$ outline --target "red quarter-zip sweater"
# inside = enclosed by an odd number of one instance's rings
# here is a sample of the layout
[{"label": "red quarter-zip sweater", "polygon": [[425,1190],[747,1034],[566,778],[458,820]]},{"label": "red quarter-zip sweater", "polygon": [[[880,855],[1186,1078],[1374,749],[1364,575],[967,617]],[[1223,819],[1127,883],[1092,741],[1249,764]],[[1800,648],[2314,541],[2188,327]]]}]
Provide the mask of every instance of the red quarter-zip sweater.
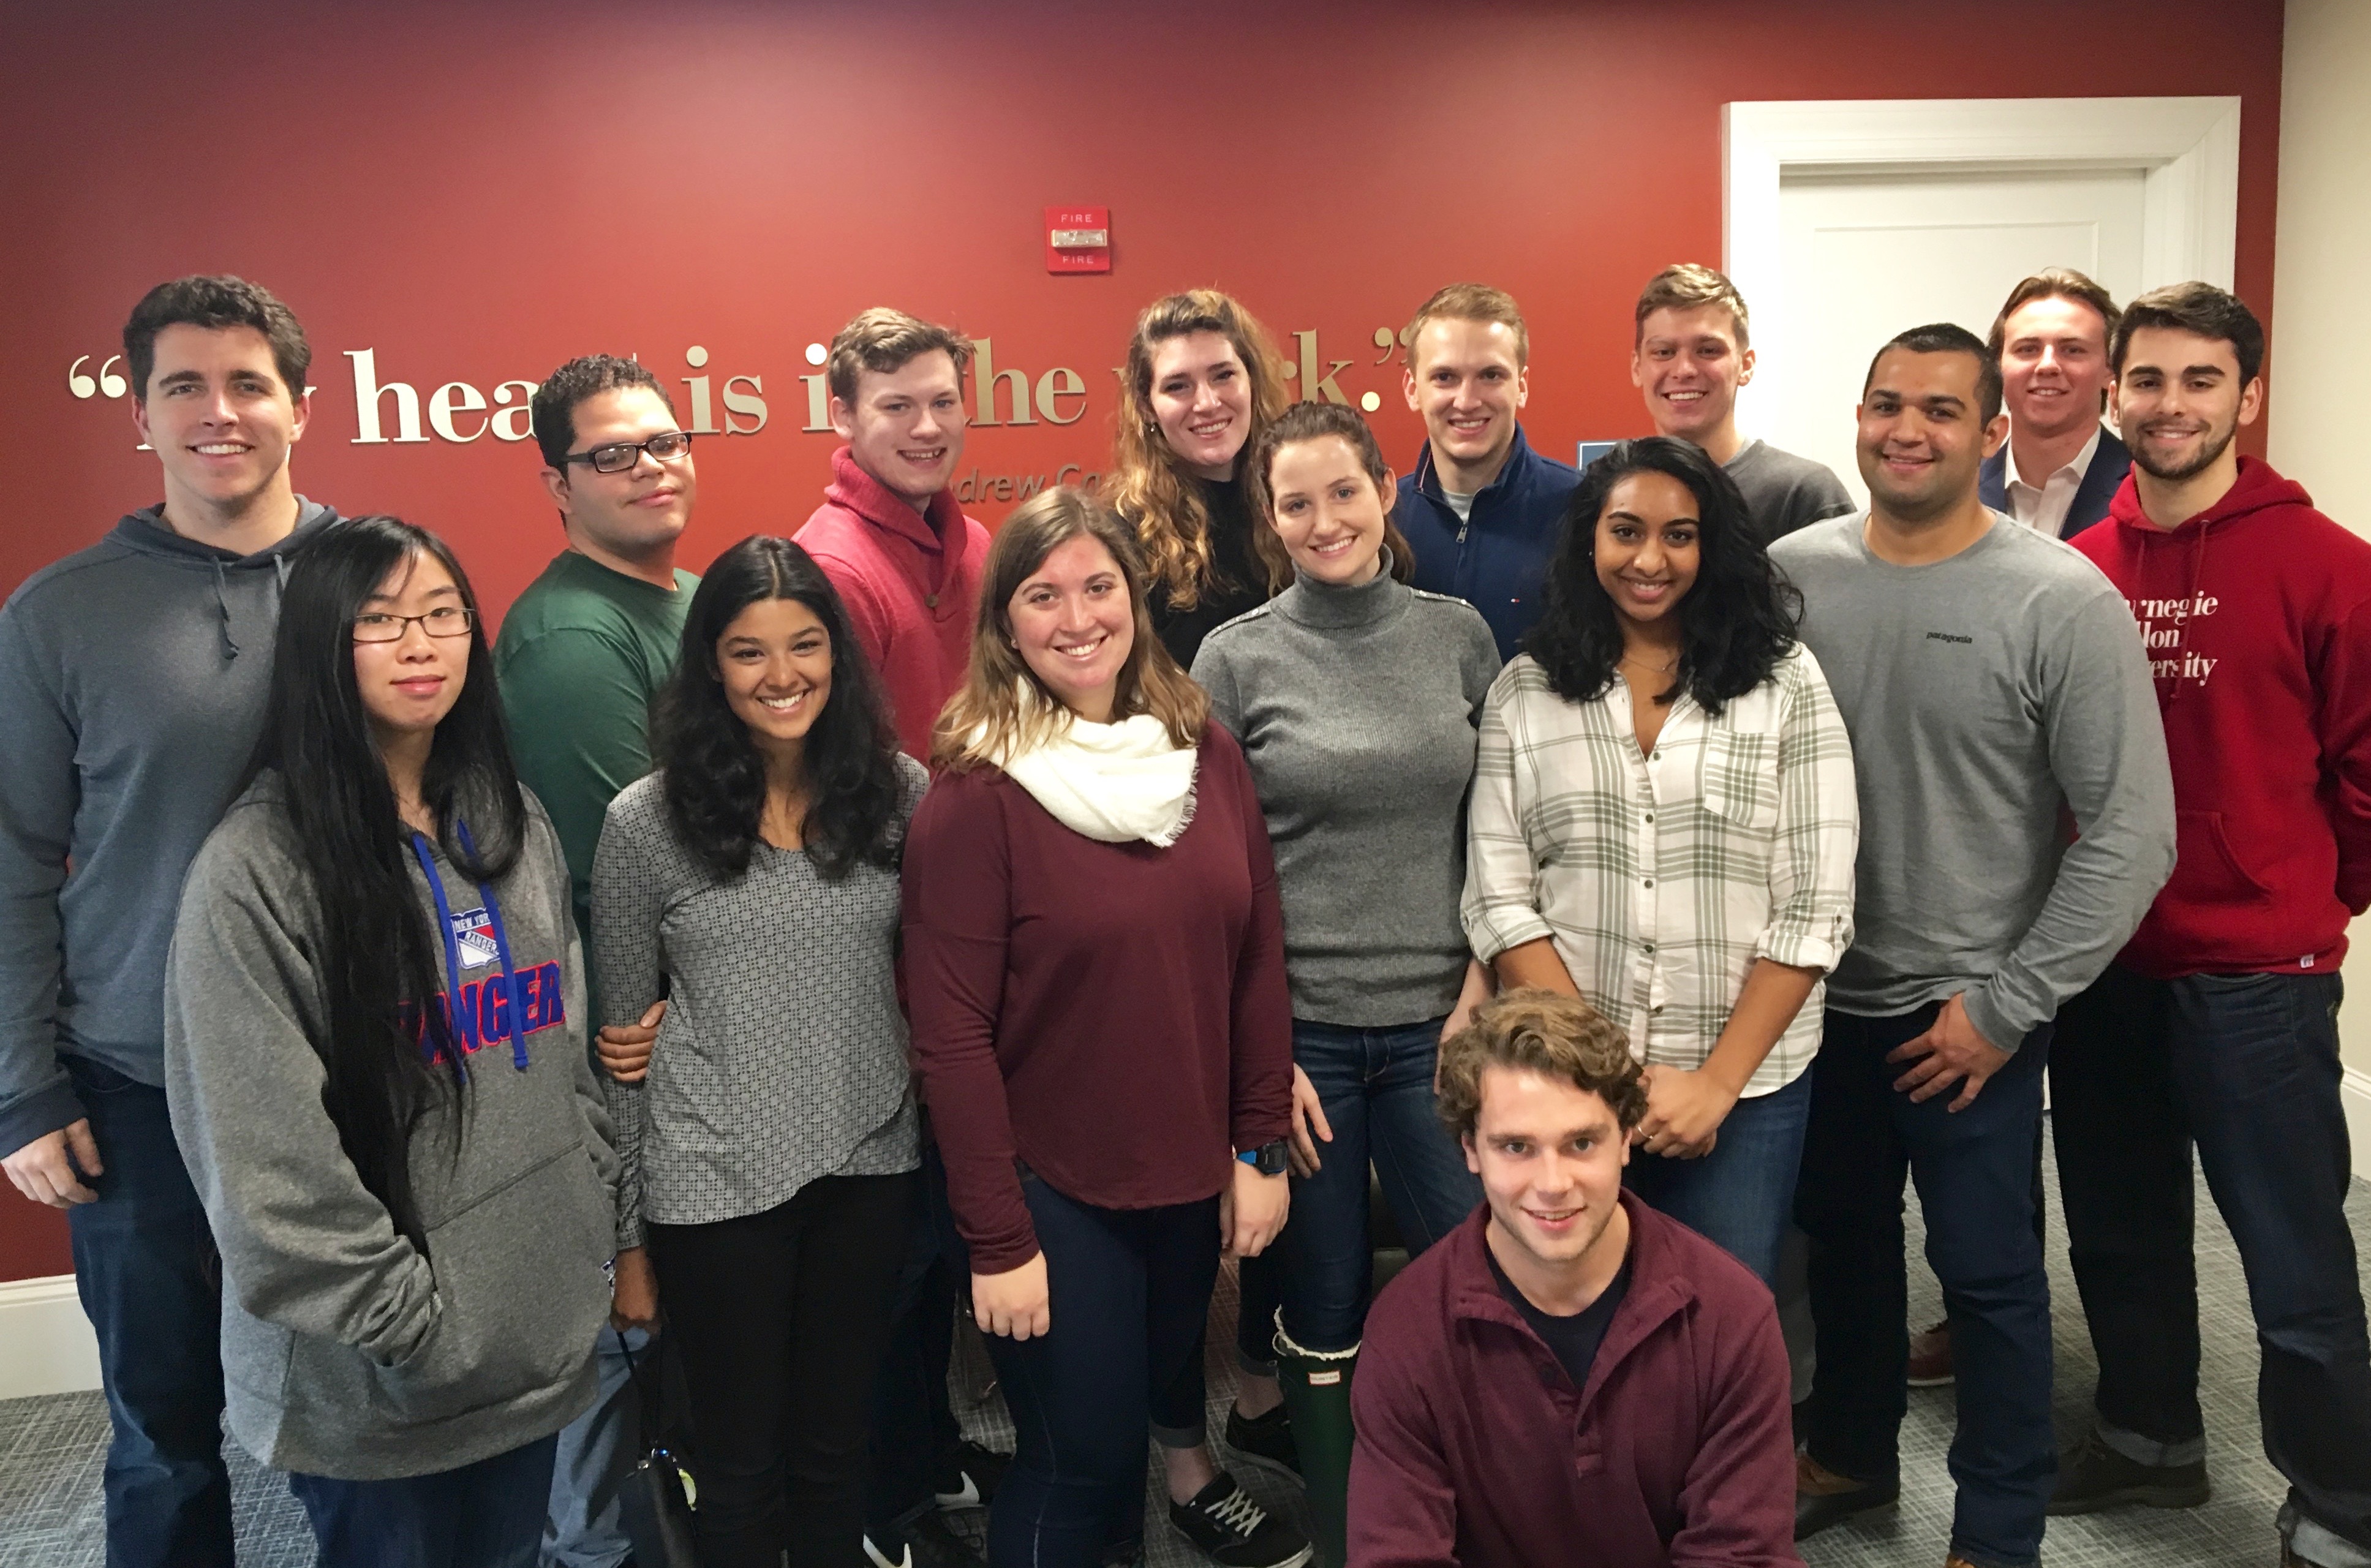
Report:
[{"label": "red quarter-zip sweater", "polygon": [[800,529],[795,539],[816,560],[839,592],[867,656],[879,674],[891,702],[901,749],[925,762],[929,759],[931,728],[943,706],[965,679],[989,535],[980,524],[963,513],[951,490],[941,490],[922,513],[857,465],[844,445],[832,455],[834,478],[822,504]]},{"label": "red quarter-zip sweater", "polygon": [[1351,1392],[1357,1436],[1347,1498],[1350,1568],[1529,1568],[1552,1562],[1602,1568],[1800,1568],[1793,1542],[1795,1473],[1787,1361],[1769,1289],[1724,1251],[1624,1192],[1631,1229],[1631,1283],[1608,1328],[1584,1389],[1575,1389],[1553,1353],[1499,1292],[1486,1258],[1487,1205],[1402,1271],[1372,1306]]},{"label": "red quarter-zip sweater", "polygon": [[903,968],[915,1059],[947,1176],[951,1207],[977,1274],[1003,1273],[1027,1262],[1039,1250],[1016,1170],[1016,1158],[1061,1194],[1098,1208],[1139,1209],[1205,1201],[1229,1185],[1232,1154],[1286,1136],[1293,1070],[1280,908],[1268,836],[1247,766],[1232,735],[1211,720],[1201,736],[1191,824],[1171,847],[1093,841],[1058,822],[1012,778],[992,767],[939,775],[914,815],[903,852]]},{"label": "red quarter-zip sweater", "polygon": [[2371,545],[2317,511],[2304,489],[2260,461],[2242,456],[2234,488],[2204,513],[2166,531],[2145,517],[2133,478],[2116,493],[2108,520],[2073,540],[2128,599],[2149,651],[2171,761],[2178,816],[2178,866],[2119,961],[2148,975],[2334,971],[2344,954],[2347,920],[2371,904]]}]

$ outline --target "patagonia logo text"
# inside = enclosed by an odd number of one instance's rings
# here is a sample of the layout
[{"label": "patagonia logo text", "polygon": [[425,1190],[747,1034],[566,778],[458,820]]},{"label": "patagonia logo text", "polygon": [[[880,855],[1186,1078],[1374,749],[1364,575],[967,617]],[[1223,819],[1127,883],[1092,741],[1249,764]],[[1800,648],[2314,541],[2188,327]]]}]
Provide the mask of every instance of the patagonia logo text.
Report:
[{"label": "patagonia logo text", "polygon": [[1956,644],[1972,645],[1974,640],[1972,636],[1935,631],[1930,631],[1926,634],[1926,640]]}]

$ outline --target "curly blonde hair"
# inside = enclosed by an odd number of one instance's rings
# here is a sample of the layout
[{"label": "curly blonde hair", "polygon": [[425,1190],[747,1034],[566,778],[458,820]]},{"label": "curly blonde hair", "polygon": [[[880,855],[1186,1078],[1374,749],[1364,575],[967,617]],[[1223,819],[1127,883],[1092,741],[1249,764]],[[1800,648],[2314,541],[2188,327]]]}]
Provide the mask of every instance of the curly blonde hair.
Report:
[{"label": "curly blonde hair", "polygon": [[1243,454],[1287,406],[1282,359],[1266,328],[1233,298],[1215,289],[1197,289],[1158,299],[1139,315],[1129,341],[1112,463],[1102,495],[1136,530],[1151,582],[1160,585],[1172,607],[1192,609],[1212,580],[1209,511],[1159,429],[1151,402],[1153,357],[1159,344],[1197,332],[1215,332],[1227,339],[1245,370],[1252,390],[1252,419]]}]

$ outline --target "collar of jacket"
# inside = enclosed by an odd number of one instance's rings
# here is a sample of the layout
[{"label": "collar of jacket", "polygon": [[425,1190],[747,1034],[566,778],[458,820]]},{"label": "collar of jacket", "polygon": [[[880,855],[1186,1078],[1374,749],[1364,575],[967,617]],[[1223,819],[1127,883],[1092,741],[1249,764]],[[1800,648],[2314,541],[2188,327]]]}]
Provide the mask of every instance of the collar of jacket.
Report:
[{"label": "collar of jacket", "polygon": [[[1516,488],[1531,467],[1532,454],[1522,427],[1519,421],[1506,460],[1491,482],[1475,494],[1475,505],[1477,510],[1485,497]],[[1415,476],[1417,490],[1430,500],[1442,501],[1443,492],[1437,474],[1429,438],[1423,444]]]}]

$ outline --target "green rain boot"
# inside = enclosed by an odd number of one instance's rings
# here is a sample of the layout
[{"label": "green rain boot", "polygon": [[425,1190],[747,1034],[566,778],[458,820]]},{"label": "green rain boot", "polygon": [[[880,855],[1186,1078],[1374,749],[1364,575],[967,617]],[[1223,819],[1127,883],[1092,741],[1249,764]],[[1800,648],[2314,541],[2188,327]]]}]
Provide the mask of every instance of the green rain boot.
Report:
[{"label": "green rain boot", "polygon": [[1347,1560],[1347,1488],[1352,1450],[1351,1381],[1359,1353],[1358,1346],[1333,1352],[1310,1351],[1292,1341],[1285,1331],[1279,1309],[1274,1344],[1278,1356],[1278,1377],[1299,1450],[1313,1542],[1324,1568],[1342,1568]]}]

